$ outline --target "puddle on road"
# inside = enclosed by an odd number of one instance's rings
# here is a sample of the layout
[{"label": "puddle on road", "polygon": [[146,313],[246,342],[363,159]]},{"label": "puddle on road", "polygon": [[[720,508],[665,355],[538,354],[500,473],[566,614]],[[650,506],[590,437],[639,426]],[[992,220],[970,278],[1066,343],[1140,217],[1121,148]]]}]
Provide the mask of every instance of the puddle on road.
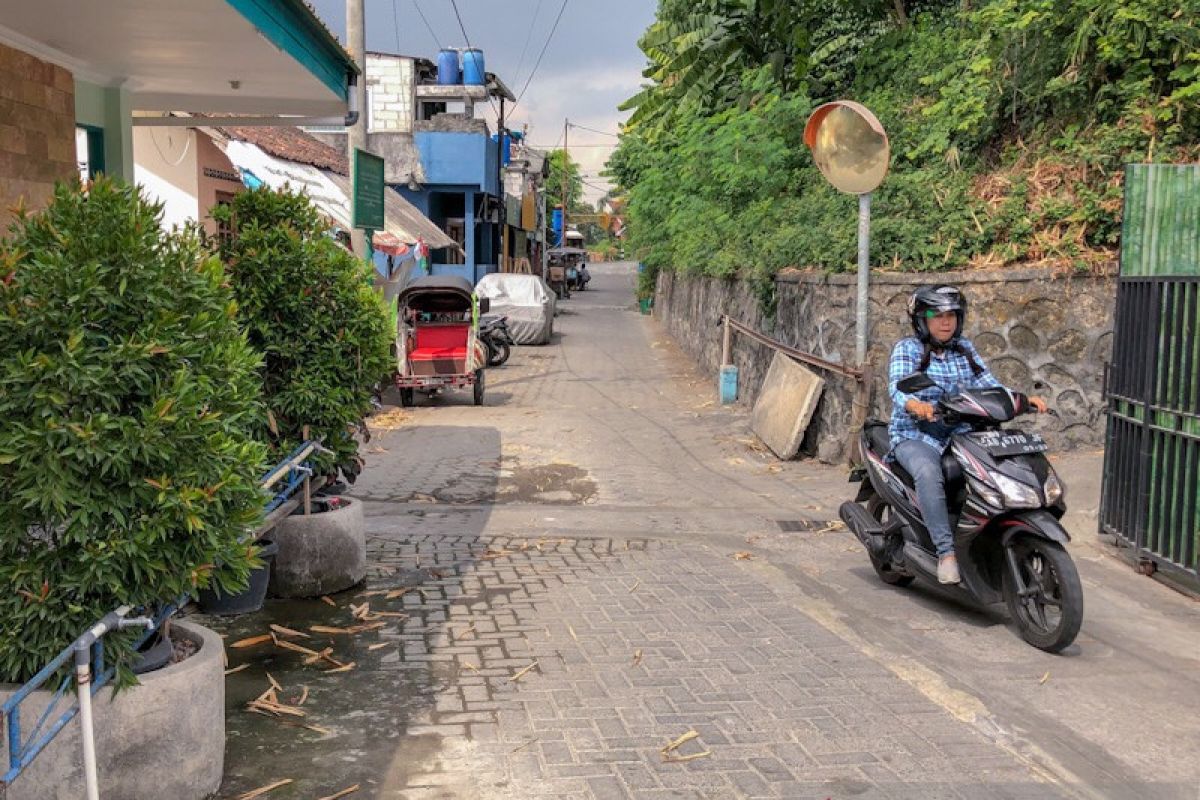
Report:
[{"label": "puddle on road", "polygon": [[497,493],[496,502],[514,503],[583,504],[596,497],[597,487],[595,482],[586,471],[575,465],[563,463],[524,467],[520,466],[511,467],[501,479]]},{"label": "puddle on road", "polygon": [[[400,620],[390,619],[386,628],[357,635],[322,635],[309,632],[311,624],[344,627],[353,623],[347,604],[359,590],[337,595],[338,609],[317,600],[269,600],[260,612],[230,619],[197,615],[192,618],[226,636],[228,669],[246,668],[226,675],[227,742],[225,778],[219,798],[234,797],[270,781],[292,778],[296,783],[289,787],[295,797],[325,796],[367,777],[377,778],[388,773],[394,752],[402,745],[407,729],[433,706],[437,692],[451,678],[427,667],[415,669],[401,662]],[[306,665],[304,654],[274,647],[270,642],[244,648],[230,646],[238,641],[269,632],[271,622],[309,633],[311,638],[279,637],[316,651],[333,648],[333,656],[343,663],[355,662],[355,669],[341,673],[328,672],[330,665]],[[282,703],[295,704],[307,692],[303,717],[272,718],[247,711],[245,705],[271,687],[267,673],[284,689],[277,694]],[[373,607],[392,605],[374,601]]]},{"label": "puddle on road", "polygon": [[439,503],[455,505],[483,505],[521,503],[555,505],[578,505],[595,503],[598,493],[597,483],[587,471],[573,464],[560,462],[525,466],[509,455],[500,462],[492,461],[482,462],[474,469],[462,472],[431,491],[427,489],[391,498],[397,502]]}]

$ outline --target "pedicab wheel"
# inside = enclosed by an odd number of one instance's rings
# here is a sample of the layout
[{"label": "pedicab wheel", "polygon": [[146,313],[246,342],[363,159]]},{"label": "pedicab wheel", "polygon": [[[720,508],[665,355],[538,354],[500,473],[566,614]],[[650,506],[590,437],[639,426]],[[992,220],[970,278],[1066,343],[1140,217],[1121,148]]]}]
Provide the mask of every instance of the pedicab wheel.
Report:
[{"label": "pedicab wheel", "polygon": [[[902,588],[910,585],[915,580],[915,576],[899,572],[893,569],[891,564],[883,561],[873,553],[869,552],[869,556],[873,567],[881,580],[887,584]],[[888,521],[892,512],[891,508],[878,495],[874,495],[867,503],[867,510],[878,522],[883,523]]]},{"label": "pedicab wheel", "polygon": [[1055,654],[1073,643],[1080,628],[1083,615],[1083,594],[1077,570],[1070,556],[1062,546],[1033,534],[1018,535],[1011,547],[1026,590],[1022,594],[1010,569],[1004,571],[1003,590],[1005,601],[1023,639],[1035,647]]},{"label": "pedicab wheel", "polygon": [[475,370],[474,396],[474,405],[478,406],[482,406],[484,401],[485,385],[484,370],[482,368]]},{"label": "pedicab wheel", "polygon": [[414,404],[414,389],[410,388],[401,388],[399,391],[401,403],[402,407],[412,407]]}]

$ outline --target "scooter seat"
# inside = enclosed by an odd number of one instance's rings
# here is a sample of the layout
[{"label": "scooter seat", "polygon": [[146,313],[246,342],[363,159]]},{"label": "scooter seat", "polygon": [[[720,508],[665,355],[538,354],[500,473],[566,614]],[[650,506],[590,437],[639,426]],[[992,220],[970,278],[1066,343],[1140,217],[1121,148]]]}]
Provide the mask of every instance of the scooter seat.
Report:
[{"label": "scooter seat", "polygon": [[[881,458],[890,452],[892,448],[888,425],[880,421],[873,420],[866,422],[865,429],[870,449]],[[953,496],[965,479],[959,461],[947,450],[942,457],[942,470],[945,477],[945,483],[948,496]],[[893,459],[889,463],[889,469],[908,487],[915,488],[915,482],[911,476],[897,460]]]}]

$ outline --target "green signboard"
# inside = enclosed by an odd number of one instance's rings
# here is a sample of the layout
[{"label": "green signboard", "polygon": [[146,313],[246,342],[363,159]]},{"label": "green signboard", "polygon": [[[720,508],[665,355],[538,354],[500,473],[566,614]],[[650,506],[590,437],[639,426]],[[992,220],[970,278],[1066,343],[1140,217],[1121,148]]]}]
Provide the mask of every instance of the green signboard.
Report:
[{"label": "green signboard", "polygon": [[356,147],[354,156],[353,173],[353,227],[371,230],[384,230],[384,193],[385,189],[384,172],[384,159]]}]

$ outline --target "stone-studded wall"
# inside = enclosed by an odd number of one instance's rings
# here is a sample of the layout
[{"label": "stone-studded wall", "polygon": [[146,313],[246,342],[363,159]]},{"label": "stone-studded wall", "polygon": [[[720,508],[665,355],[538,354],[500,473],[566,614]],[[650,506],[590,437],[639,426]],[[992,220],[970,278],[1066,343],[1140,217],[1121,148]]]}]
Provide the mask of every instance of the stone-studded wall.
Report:
[{"label": "stone-studded wall", "polygon": [[27,207],[35,208],[45,203],[52,194],[54,182],[76,176],[74,84],[71,72],[35,58],[19,50],[0,45],[0,231],[6,230],[11,219],[10,209],[22,197]]},{"label": "stone-studded wall", "polygon": [[[994,373],[1012,389],[1045,395],[1061,415],[1022,422],[1045,433],[1053,448],[1100,446],[1104,437],[1104,409],[1101,399],[1103,366],[1110,353],[1116,280],[1111,276],[1060,276],[1041,269],[1003,272],[940,273],[936,279],[961,286],[971,303],[967,331]],[[777,278],[777,311],[774,320],[765,320],[757,296],[744,281],[686,277],[663,272],[659,278],[654,310],[685,349],[705,368],[715,373],[720,361],[721,329],[716,320],[724,313],[791,346],[838,363],[853,362],[855,341],[855,276],[794,273]],[[872,415],[886,419],[891,410],[886,385],[887,360],[894,341],[911,332],[904,306],[914,286],[930,282],[931,277],[880,273],[872,275],[870,361],[876,371]],[[853,380],[825,373],[826,387],[803,451],[830,463],[844,458],[855,386]],[[735,333],[734,361],[739,368],[739,400],[754,402],[774,352]]]},{"label": "stone-studded wall", "polygon": [[371,123],[369,132],[388,133],[411,133],[413,129],[414,113],[414,63],[412,59],[378,54],[367,54],[366,80],[371,96]]}]

